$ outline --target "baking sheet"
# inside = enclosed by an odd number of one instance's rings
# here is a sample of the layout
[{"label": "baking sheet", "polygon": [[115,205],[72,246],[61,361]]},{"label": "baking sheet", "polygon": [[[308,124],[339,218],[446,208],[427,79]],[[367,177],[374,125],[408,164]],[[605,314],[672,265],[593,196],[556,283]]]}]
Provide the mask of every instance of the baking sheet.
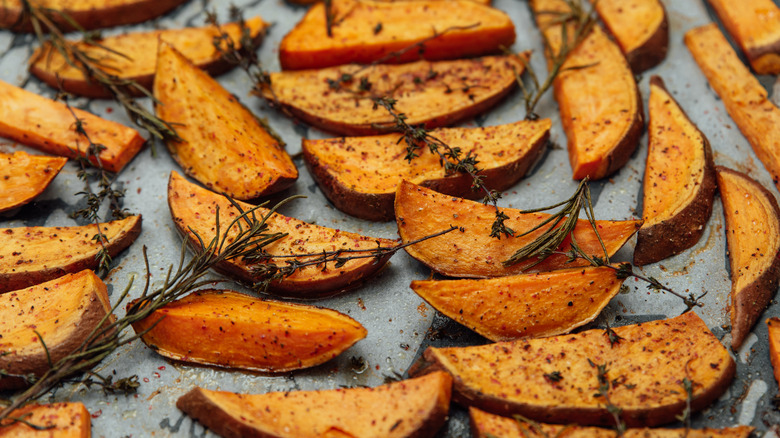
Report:
[{"label": "baking sheet", "polygon": [[[120,349],[100,364],[96,371],[121,377],[137,374],[142,382],[135,396],[116,396],[69,385],[55,392],[54,400],[84,401],[92,415],[93,436],[213,436],[175,408],[176,399],[194,386],[249,393],[289,390],[307,390],[379,384],[405,371],[427,345],[467,345],[487,341],[438,314],[409,289],[410,280],[427,278],[430,270],[401,252],[379,276],[361,288],[336,297],[314,302],[349,314],[368,329],[368,336],[336,359],[313,369],[278,375],[251,374],[168,362],[138,342]],[[685,30],[711,22],[712,14],[700,0],[665,0],[670,26],[670,48],[666,61],[642,75],[639,83],[646,107],[649,75],[658,73],[689,116],[710,139],[717,163],[747,172],[777,195],[770,177],[728,115],[681,41]],[[143,215],[143,233],[130,248],[117,258],[108,279],[112,303],[133,277],[132,297],[140,295],[143,271],[142,247],[147,245],[153,284],[158,287],[169,265],[178,261],[181,241],[174,229],[166,203],[166,185],[170,170],[180,170],[160,143],[154,148],[146,147],[117,178],[126,191],[125,208]],[[725,249],[724,222],[720,200],[716,198],[712,217],[699,244],[679,255],[641,269],[680,292],[708,293],[697,312],[725,345],[730,345],[728,310],[730,283]],[[692,418],[696,427],[748,424],[765,431],[769,424],[780,424],[780,413],[773,411],[771,400],[778,390],[768,359],[766,317],[780,315],[780,305],[772,304],[735,356],[738,375],[726,393],[713,405]],[[549,92],[538,106],[538,114],[553,119],[552,146],[527,177],[504,195],[502,206],[533,209],[567,197],[575,189],[556,106]],[[295,159],[301,175],[294,186],[273,199],[300,193],[308,197],[285,206],[281,213],[317,224],[378,237],[397,238],[395,223],[373,223],[350,218],[329,204],[304,167],[300,157]],[[79,207],[81,183],[76,177],[76,165],[70,162],[41,197],[12,215],[0,217],[0,227],[37,226],[66,226],[84,224],[68,216]],[[608,180],[591,183],[597,219],[627,219],[641,215],[641,184],[648,141],[646,134],[628,164]],[[685,309],[680,299],[647,289],[642,283],[629,280],[630,291],[615,298],[592,326],[621,325],[674,316]],[[286,119],[249,94],[251,83],[242,71],[235,71],[220,77],[218,81],[262,117],[266,117],[287,143],[290,155],[300,153],[300,138],[328,138],[325,132]],[[306,9],[277,0],[236,1],[247,17],[257,15],[274,24],[261,49],[261,60],[270,71],[279,71],[277,48],[282,37],[302,16]],[[51,97],[55,92],[34,78],[28,79],[24,66],[35,43],[33,36],[0,31],[0,79]],[[543,72],[542,43],[525,0],[494,0],[494,6],[507,12],[517,27],[515,50],[533,49],[532,65]],[[192,1],[154,22],[105,31],[107,35],[133,30],[204,25],[204,8],[215,9],[223,21],[227,21],[229,2]],[[464,126],[485,126],[513,122],[524,117],[520,93],[514,93],[498,107]],[[101,116],[130,125],[129,121],[116,103],[78,98],[71,103]],[[440,435],[452,437],[468,436],[468,422],[464,410],[453,405],[452,418]],[[1,151],[32,150],[0,139]],[[614,260],[630,261],[633,240]],[[764,77],[761,81],[771,88],[775,78]]]}]

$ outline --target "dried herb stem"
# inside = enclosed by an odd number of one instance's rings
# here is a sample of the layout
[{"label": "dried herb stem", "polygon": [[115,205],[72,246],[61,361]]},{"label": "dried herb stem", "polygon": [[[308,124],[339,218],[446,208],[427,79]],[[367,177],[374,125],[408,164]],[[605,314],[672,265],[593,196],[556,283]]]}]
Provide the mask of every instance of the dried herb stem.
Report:
[{"label": "dried herb stem", "polygon": [[618,438],[624,435],[626,431],[626,424],[621,420],[622,409],[611,402],[609,395],[609,391],[614,385],[610,381],[607,375],[608,371],[607,366],[609,364],[596,364],[588,358],[590,366],[597,369],[598,391],[594,396],[595,397],[603,399],[609,414],[613,417],[615,424],[615,428]]}]

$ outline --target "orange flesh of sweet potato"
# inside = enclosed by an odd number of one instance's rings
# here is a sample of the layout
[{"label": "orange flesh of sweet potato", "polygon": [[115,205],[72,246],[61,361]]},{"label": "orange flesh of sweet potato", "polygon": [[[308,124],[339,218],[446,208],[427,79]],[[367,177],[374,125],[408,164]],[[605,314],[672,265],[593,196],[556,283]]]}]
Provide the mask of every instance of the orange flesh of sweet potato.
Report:
[{"label": "orange flesh of sweet potato", "polygon": [[616,270],[607,267],[585,267],[488,279],[439,281],[412,281],[411,288],[438,311],[493,341],[505,341],[530,337],[542,337],[563,334],[592,321],[619,291],[624,279],[618,279]]},{"label": "orange flesh of sweet potato", "polygon": [[252,395],[213,391],[197,387],[177,400],[177,407],[221,436],[246,436],[316,438],[327,436],[332,437],[432,437],[443,424],[448,414],[452,381],[447,373],[433,373],[423,377],[396,382],[373,388],[356,388],[314,391],[278,392]]},{"label": "orange flesh of sweet potato", "polygon": [[[308,71],[271,73],[271,84],[262,92],[264,97],[276,101],[306,122],[322,129],[344,135],[368,135],[390,132],[396,127],[393,117],[383,108],[375,106],[371,99],[355,97],[356,84],[365,78],[371,85],[370,95],[363,93],[365,98],[374,95],[396,98],[395,110],[406,115],[408,125],[422,124],[427,128],[447,126],[481,113],[496,104],[516,86],[515,73],[522,74],[524,66],[517,56],[529,57],[528,53],[515,56],[493,56],[464,60],[430,62],[422,61],[399,65],[378,65],[358,73],[354,73],[361,67],[353,65]],[[352,83],[343,85],[347,89],[333,90],[327,80],[338,80],[344,74],[355,74]]]},{"label": "orange flesh of sweet potato", "polygon": [[685,43],[711,86],[723,101],[726,109],[752,147],[758,157],[772,176],[776,186],[780,189],[780,132],[777,128],[780,124],[780,109],[769,100],[766,90],[742,63],[715,23],[689,30],[685,35]]},{"label": "orange flesh of sweet potato", "polygon": [[[47,348],[53,363],[73,353],[111,311],[105,284],[89,269],[75,274],[70,274],[51,281],[0,295],[0,369],[12,375],[20,376],[31,374],[40,377],[50,368],[46,354]],[[10,389],[26,385],[22,377],[0,377],[0,390]],[[45,350],[36,334],[37,330],[46,345]]]},{"label": "orange flesh of sweet potato", "polygon": [[19,422],[11,424],[11,420],[5,420],[0,427],[0,438],[53,438],[91,438],[91,421],[89,412],[81,402],[71,403],[34,404],[26,406],[12,412],[9,417],[22,418],[34,425],[46,427],[46,430],[38,430]]},{"label": "orange flesh of sweet potato", "polygon": [[[101,244],[92,238],[97,234],[96,224],[83,226],[67,227],[25,227],[0,229],[0,293],[23,288],[82,270],[98,268],[98,261],[95,256],[102,248]],[[141,216],[130,216],[123,219],[100,224],[100,230],[107,239],[105,246],[110,256],[114,257],[121,251],[129,246],[141,232]]]},{"label": "orange flesh of sweet potato", "polygon": [[[473,437],[480,438],[547,438],[554,437],[577,438],[618,438],[617,432],[613,430],[590,427],[567,425],[568,426],[538,423],[533,424],[488,413],[473,407],[469,409]],[[746,426],[739,426],[722,429],[664,429],[634,428],[626,430],[621,436],[627,438],[749,438],[754,428]]]},{"label": "orange flesh of sweet potato", "polygon": [[296,167],[278,139],[268,133],[256,117],[216,81],[189,61],[169,44],[161,43],[158,52],[157,72],[154,84],[154,95],[159,102],[155,107],[156,114],[164,120],[175,125],[181,142],[173,140],[165,142],[174,157],[188,175],[198,180],[211,189],[241,200],[248,200],[275,193],[292,185],[299,175]]},{"label": "orange flesh of sweet potato", "polygon": [[39,195],[46,189],[66,163],[67,159],[60,157],[51,157],[31,155],[21,151],[17,151],[13,154],[0,154],[0,212],[4,212],[26,204]]},{"label": "orange flesh of sweet potato", "polygon": [[[289,0],[290,4],[291,3],[302,5],[310,5],[318,2],[314,0]],[[491,6],[492,0],[470,0],[487,6]],[[377,1],[419,1],[417,0],[374,0]]]},{"label": "orange flesh of sweet potato", "polygon": [[[404,243],[429,235],[453,225],[463,227],[464,231],[456,231],[418,243],[404,249],[413,257],[437,272],[447,276],[480,278],[497,277],[528,272],[540,272],[567,267],[584,266],[589,264],[581,259],[568,263],[565,254],[554,254],[530,269],[526,269],[536,259],[504,267],[501,263],[510,258],[516,251],[529,243],[544,231],[546,227],[522,237],[503,237],[499,240],[489,236],[495,217],[495,208],[481,203],[440,194],[426,188],[403,181],[396,194],[395,209],[399,233]],[[614,255],[639,228],[642,221],[595,221],[609,255]],[[534,227],[550,215],[543,213],[522,213],[518,209],[500,208],[511,218],[504,223],[518,235]],[[589,222],[581,218],[574,231],[575,240],[581,248],[589,254],[603,256],[603,251]],[[568,237],[557,250],[563,252],[570,250],[570,241]]]},{"label": "orange flesh of sweet potato", "polygon": [[[609,414],[603,397],[593,395],[599,391],[598,369],[590,364],[607,365],[606,377],[611,382],[608,394],[611,404],[622,409],[621,418],[629,427],[650,427],[671,422],[685,409],[686,401],[683,379],[687,376],[693,383],[692,411],[701,410],[715,400],[727,389],[735,374],[735,365],[727,351],[696,314],[689,312],[675,318],[615,328],[614,332],[623,339],[611,346],[606,331],[599,329],[555,337],[498,343],[473,347],[429,348],[424,353],[425,360],[430,364],[426,371],[444,370],[453,375],[453,395],[457,402],[501,415],[519,414],[539,422],[588,425],[614,425],[614,418]],[[561,379],[555,381],[546,376],[559,371]]]},{"label": "orange flesh of sweet potato", "polygon": [[770,358],[774,371],[775,380],[777,381],[780,387],[780,318],[775,317],[767,319],[769,350]]},{"label": "orange flesh of sweet potato", "polygon": [[[190,183],[176,172],[172,172],[168,188],[168,202],[175,225],[193,248],[200,249],[199,242],[190,229],[198,233],[206,244],[215,236],[215,217],[217,206],[220,211],[221,234],[239,213],[226,198]],[[379,245],[386,247],[396,244],[393,240],[368,237],[306,223],[280,214],[273,214],[268,220],[269,232],[289,233],[286,237],[263,248],[271,255],[309,254],[342,249],[364,250],[371,251]],[[334,294],[358,285],[368,277],[379,271],[391,256],[387,255],[380,259],[368,258],[351,260],[337,269],[332,262],[324,266],[310,266],[295,271],[292,275],[270,285],[269,290],[279,295],[303,298],[316,298]],[[241,259],[220,263],[215,269],[238,280],[252,283],[263,280],[251,271],[254,264]],[[284,267],[288,258],[272,258],[268,262]],[[269,210],[261,208],[255,212],[259,220]],[[255,206],[237,201],[245,211]],[[236,226],[229,232],[234,237],[238,231]],[[304,263],[308,257],[296,259]]]},{"label": "orange flesh of sweet potato", "polygon": [[[613,173],[626,163],[637,146],[644,126],[642,103],[634,76],[620,48],[606,36],[599,26],[594,26],[591,32],[579,46],[570,53],[554,83],[554,94],[558,104],[563,127],[567,137],[567,146],[574,179],[581,179],[587,176],[594,180],[603,178]],[[534,0],[531,5],[536,13],[537,24],[546,36],[552,53],[558,53],[562,44],[561,26],[554,23],[555,15],[541,12],[548,11],[568,11],[568,7],[563,0]]]},{"label": "orange flesh of sweet potato", "polygon": [[643,225],[639,232],[634,254],[634,264],[641,266],[659,261],[676,254],[696,244],[702,235],[711,214],[716,185],[713,157],[707,138],[687,116],[664,86],[660,77],[652,76],[650,83],[649,113],[650,115],[648,149],[643,188]]},{"label": "orange flesh of sweet potato", "polygon": [[360,323],[345,315],[329,309],[297,304],[267,301],[230,291],[201,290],[165,306],[132,326],[137,334],[151,328],[141,339],[159,354],[177,360],[188,362],[259,371],[279,372],[312,367],[330,360],[366,336],[367,332]]},{"label": "orange flesh of sweet potato", "polygon": [[[213,38],[219,35],[219,30],[214,26],[131,33],[100,39],[101,45],[124,55],[119,55],[89,44],[79,42],[73,43],[90,56],[99,59],[102,67],[106,72],[124,79],[133,80],[148,90],[152,90],[157,58],[149,55],[157,52],[159,41],[164,41],[172,45],[194,64],[213,75],[219,74],[232,68],[231,64],[225,61],[213,45]],[[95,98],[112,98],[113,95],[98,83],[88,80],[80,70],[68,64],[63,56],[50,45],[45,45],[42,49],[38,47],[31,57],[30,72],[54,88],[59,88],[57,76],[64,90],[74,94]],[[256,42],[262,39],[268,26],[260,17],[249,18],[245,23],[250,32],[251,38]],[[241,26],[237,23],[228,23],[220,27],[221,31],[229,35],[240,50],[241,47]]]},{"label": "orange flesh of sweet potato", "polygon": [[[382,136],[302,140],[303,157],[308,168],[328,198],[342,211],[364,219],[385,221],[394,219],[394,202],[397,186],[403,179],[450,195],[471,198],[484,196],[483,192],[472,190],[472,178],[463,172],[447,175],[441,165],[439,156],[425,147],[417,151],[419,156],[410,161],[404,159],[407,146],[400,134],[390,134]],[[453,147],[461,148],[464,155],[470,153],[477,156],[486,187],[502,192],[521,179],[544,150],[548,140],[551,123],[548,118],[536,121],[522,121],[510,124],[479,128],[452,128],[435,130],[430,134]]]},{"label": "orange flesh of sweet potato", "polygon": [[[390,2],[378,1],[333,0],[332,8],[335,19],[332,28],[332,37],[328,37],[324,4],[314,4],[303,18],[281,41],[279,51],[281,65],[284,70],[315,69],[353,63],[368,64],[438,34],[439,36],[425,42],[423,54],[416,48],[386,60],[392,63],[403,63],[421,59],[435,60],[463,58],[501,52],[501,47],[510,47],[515,41],[514,24],[504,12],[475,2],[462,0]],[[377,32],[378,22],[383,26]]]},{"label": "orange flesh of sweet potato", "polygon": [[717,181],[723,204],[724,215],[726,220],[726,232],[732,282],[731,299],[732,348],[737,349],[742,343],[759,317],[776,293],[780,276],[780,210],[774,196],[766,189],[747,175],[721,166],[717,166]]},{"label": "orange flesh of sweet potato", "polygon": [[[73,158],[86,155],[89,143],[85,137],[77,132],[75,127],[76,117],[82,121],[84,129],[93,143],[102,145],[106,148],[99,153],[99,159],[105,169],[112,172],[118,172],[139,152],[145,141],[138,132],[115,122],[105,120],[85,111],[74,108],[75,117],[63,103],[53,101],[4,82],[0,81],[0,112],[3,116],[0,120],[0,136],[8,138],[51,154]],[[97,166],[97,158],[90,156],[90,161]]]},{"label": "orange flesh of sweet potato", "polygon": [[665,58],[668,48],[669,31],[665,8],[659,0],[598,0],[595,4],[596,10],[609,31],[619,45],[634,73],[640,73],[660,63]]},{"label": "orange flesh of sweet potato", "polygon": [[747,57],[753,69],[758,74],[764,74],[775,75],[780,74],[780,7],[771,0],[708,0],[729,33],[736,41]]}]

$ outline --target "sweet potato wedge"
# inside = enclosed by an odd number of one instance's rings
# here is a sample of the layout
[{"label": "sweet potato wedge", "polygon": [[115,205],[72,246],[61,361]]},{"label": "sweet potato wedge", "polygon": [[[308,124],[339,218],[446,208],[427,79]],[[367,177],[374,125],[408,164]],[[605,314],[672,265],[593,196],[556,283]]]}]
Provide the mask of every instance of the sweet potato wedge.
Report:
[{"label": "sweet potato wedge", "polygon": [[[262,90],[263,96],[275,102],[309,124],[342,135],[368,135],[391,132],[396,126],[395,121],[385,108],[376,106],[370,97],[374,95],[396,99],[395,110],[407,116],[406,123],[433,128],[451,125],[476,115],[494,106],[516,86],[516,74],[522,74],[525,65],[515,56],[489,56],[477,59],[432,62],[422,61],[399,65],[378,65],[356,73],[360,67],[354,65],[306,71],[270,73],[270,84]],[[327,80],[336,81],[345,74],[355,75],[353,81],[336,90],[331,87]],[[358,83],[368,83],[371,89],[369,93],[355,91]],[[530,56],[526,53],[517,56]]]},{"label": "sweet potato wedge", "polygon": [[[57,278],[69,273],[73,273],[86,269],[96,269],[99,263],[96,256],[102,248],[101,244],[93,238],[97,233],[96,224],[83,226],[65,227],[25,227],[0,229],[0,293],[23,288]],[[106,248],[112,258],[130,245],[141,232],[141,215],[99,224],[100,230],[107,239]]]},{"label": "sweet potato wedge", "polygon": [[669,32],[666,11],[660,0],[598,0],[595,4],[597,12],[625,56],[633,72],[638,74],[657,65],[665,58],[668,48]]},{"label": "sweet potato wedge", "polygon": [[777,128],[780,124],[780,109],[768,97],[767,91],[742,63],[730,45],[716,25],[712,23],[689,31],[685,34],[685,43],[711,86],[722,100],[726,109],[752,147],[758,157],[772,176],[776,186],[780,190],[780,132]]},{"label": "sweet potato wedge", "polygon": [[180,361],[257,371],[280,372],[312,367],[332,359],[367,335],[367,331],[359,322],[337,311],[312,306],[263,300],[231,291],[201,290],[169,304],[132,326],[136,333],[143,333],[142,340],[159,354]]},{"label": "sweet potato wedge", "polygon": [[650,81],[648,154],[645,171],[643,191],[643,225],[639,232],[634,254],[634,264],[639,266],[656,262],[677,254],[697,243],[702,235],[711,214],[716,186],[714,164],[710,145],[706,137],[687,116],[665,87],[661,77],[653,76]]},{"label": "sweet potato wedge", "polygon": [[[24,377],[31,374],[39,377],[49,369],[47,350],[53,364],[77,350],[88,336],[94,331],[112,310],[105,285],[90,269],[74,273],[40,284],[0,295],[0,369],[12,376],[0,375],[0,391],[26,386]],[[36,332],[42,337],[46,349],[41,343]]]},{"label": "sweet potato wedge", "polygon": [[11,412],[10,417],[17,418],[23,418],[32,425],[45,427],[43,430],[37,429],[23,423],[5,419],[0,425],[0,438],[91,438],[91,422],[90,415],[85,406],[79,402],[72,403],[32,404]]},{"label": "sweet potato wedge", "polygon": [[717,14],[724,26],[740,47],[748,59],[754,71],[758,74],[764,74],[775,75],[780,74],[780,18],[780,7],[771,0],[742,0],[738,1],[720,0],[707,0]]},{"label": "sweet potato wedge", "polygon": [[[410,162],[405,160],[406,145],[399,134],[388,134],[383,136],[365,137],[335,138],[320,140],[302,139],[303,156],[307,167],[325,194],[337,208],[351,215],[367,220],[386,221],[393,219],[395,193],[399,182],[406,180],[454,196],[472,198],[484,196],[483,192],[472,189],[472,178],[463,173],[446,173],[441,165],[439,156],[425,148],[418,151],[419,155]],[[499,191],[506,190],[522,178],[543,152],[548,141],[551,122],[548,118],[535,121],[524,121],[482,128],[446,128],[433,131],[432,135],[454,148],[460,148],[463,153],[477,155],[486,187]]]},{"label": "sweet potato wedge", "polygon": [[[530,423],[523,421],[491,414],[473,407],[469,409],[471,424],[472,436],[476,438],[537,438],[554,437],[577,438],[616,438],[620,436],[613,430],[591,427],[568,425],[568,426],[539,423]],[[701,429],[666,429],[632,428],[625,431],[621,436],[627,438],[749,438],[755,428],[747,426],[739,426],[730,428],[718,429],[707,428]]]},{"label": "sweet potato wedge", "polygon": [[410,288],[438,311],[493,341],[505,341],[531,337],[535,338],[563,334],[592,321],[619,291],[624,279],[618,279],[616,270],[606,267],[586,267],[479,280],[412,281]]},{"label": "sweet potato wedge", "polygon": [[18,151],[13,154],[0,154],[0,212],[11,210],[27,203],[39,195],[46,189],[66,163],[67,159],[60,157],[51,157],[30,155],[22,151]]},{"label": "sweet potato wedge", "polygon": [[770,358],[774,371],[774,376],[780,387],[780,318],[774,317],[767,319],[769,350]]},{"label": "sweet potato wedge", "polygon": [[[64,30],[73,30],[71,19],[83,29],[93,29],[140,23],[161,15],[173,9],[187,0],[77,0],[73,1],[51,0],[40,0],[35,2],[39,7],[51,10],[54,23]],[[4,28],[19,32],[33,32],[34,28],[28,18],[24,16],[22,0],[3,0],[0,4],[0,28]]]},{"label": "sweet potato wedge", "polygon": [[213,391],[200,388],[193,389],[177,400],[177,407],[217,434],[226,437],[250,436],[282,438],[347,437],[433,437],[448,415],[452,381],[447,373],[433,373],[423,377],[396,382],[373,388],[356,388],[316,391],[276,392],[252,395]]},{"label": "sweet potato wedge", "polygon": [[[89,143],[85,137],[77,132],[75,126],[76,120],[65,104],[51,100],[4,82],[0,81],[0,112],[3,116],[0,120],[0,136],[8,138],[51,154],[73,158],[86,155]],[[104,169],[113,172],[118,172],[139,152],[145,141],[137,131],[117,123],[103,119],[85,111],[73,108],[75,115],[80,119],[87,134],[93,142],[106,147],[97,154]],[[90,156],[91,162],[97,166],[98,158]]]},{"label": "sweet potato wedge", "polygon": [[687,376],[693,385],[692,411],[701,410],[719,397],[728,387],[735,374],[735,364],[727,351],[695,313],[689,312],[675,318],[612,329],[622,340],[612,343],[605,330],[595,329],[572,335],[498,343],[473,347],[429,348],[423,353],[427,367],[416,372],[445,371],[453,375],[453,398],[459,403],[502,415],[519,414],[539,422],[587,425],[614,425],[614,419],[608,411],[604,397],[596,395],[599,390],[599,365],[606,365],[607,371],[602,375],[610,381],[608,396],[611,404],[621,409],[621,418],[629,427],[650,427],[671,422],[685,409],[686,401],[683,379]]},{"label": "sweet potato wedge", "polygon": [[257,118],[230,93],[206,73],[195,66],[170,44],[161,43],[159,47],[156,78],[154,84],[154,95],[159,103],[154,106],[159,117],[176,126],[177,132],[182,141],[171,140],[166,142],[171,154],[188,175],[196,179],[214,191],[223,192],[236,199],[247,200],[275,193],[292,185],[298,177],[298,171],[280,140],[270,134]]},{"label": "sweet potato wedge", "polygon": [[776,293],[780,279],[780,210],[774,196],[760,184],[745,174],[717,165],[717,179],[719,191],[721,195],[726,223],[726,232],[732,282],[731,299],[732,348],[737,349],[742,343],[759,317]]},{"label": "sweet potato wedge", "polygon": [[[541,272],[568,267],[583,266],[588,264],[580,259],[567,264],[567,255],[554,254],[529,270],[528,266],[534,261],[523,262],[507,267],[501,264],[516,252],[544,231],[539,230],[522,237],[509,237],[499,240],[489,236],[495,216],[494,208],[481,203],[444,195],[408,182],[402,182],[398,187],[395,204],[396,219],[402,240],[406,242],[421,238],[452,225],[462,227],[464,231],[457,231],[418,243],[404,249],[413,257],[437,272],[447,276],[479,278],[498,277],[527,272]],[[639,228],[642,221],[629,220],[625,221],[595,221],[610,256],[615,254]],[[518,209],[500,208],[511,218],[504,223],[518,234],[534,227],[550,215],[543,213],[522,213]],[[581,218],[573,233],[578,244],[586,252],[603,256],[603,251],[591,226],[587,220]],[[567,238],[558,250],[564,252],[570,250],[570,242]]]},{"label": "sweet potato wedge", "polygon": [[[327,34],[326,16],[324,3],[314,5],[297,25],[281,40],[278,56],[283,70],[316,69],[352,63],[368,64],[380,60],[392,63],[403,63],[422,59],[433,60],[454,59],[499,53],[502,47],[510,47],[515,41],[514,25],[508,15],[496,9],[467,0],[437,1],[416,1],[394,2],[363,0],[332,0],[331,6],[334,19],[331,36]],[[419,49],[408,50],[409,46],[425,41]],[[390,54],[399,51],[404,53],[383,59]]]},{"label": "sweet potato wedge", "polygon": [[[599,26],[594,26],[592,31],[580,45],[570,53],[554,83],[554,96],[558,103],[563,127],[567,137],[567,146],[574,179],[581,179],[587,176],[594,180],[603,178],[615,172],[626,163],[637,146],[644,127],[642,102],[634,76],[620,48],[606,36]],[[562,44],[561,25],[556,22],[556,16],[545,12],[551,11],[568,12],[568,6],[564,0],[533,0],[531,4],[539,27],[545,35],[552,53],[558,53]]]},{"label": "sweet potato wedge", "polygon": [[[175,225],[191,246],[197,250],[201,249],[200,242],[192,232],[196,232],[207,244],[215,235],[216,210],[219,206],[222,233],[239,213],[226,198],[187,181],[176,172],[172,172],[168,188],[168,202]],[[306,223],[293,218],[274,213],[268,219],[269,232],[288,232],[288,236],[263,248],[271,255],[313,254],[342,249],[363,249],[370,251],[379,245],[388,246],[395,244],[393,240],[369,237]],[[371,258],[350,260],[340,268],[331,263],[326,265],[310,266],[298,270],[290,276],[271,284],[269,290],[279,295],[301,298],[316,298],[335,294],[360,284],[368,277],[379,271],[390,258],[389,254],[378,260]],[[262,263],[273,263],[283,267],[290,258],[272,258],[265,262],[249,262],[243,259],[231,260],[217,265],[215,269],[240,281],[252,283],[262,280],[253,270],[253,266]],[[245,211],[255,206],[236,201]],[[258,218],[269,213],[267,209],[257,209]],[[231,236],[238,232],[237,227],[231,230]],[[298,261],[306,261],[309,257],[300,257]]]},{"label": "sweet potato wedge", "polygon": [[[195,65],[214,76],[230,70],[234,66],[225,60],[213,45],[213,39],[220,34],[220,30],[231,37],[237,48],[241,48],[241,28],[239,23],[229,23],[222,26],[219,30],[214,26],[130,33],[103,38],[99,43],[113,52],[82,42],[73,42],[85,53],[100,60],[100,65],[106,72],[122,79],[134,81],[148,90],[152,89],[156,65],[156,58],[148,54],[156,52],[160,40],[171,44]],[[87,79],[80,70],[69,64],[61,54],[48,43],[35,51],[31,57],[30,72],[34,75],[54,88],[59,88],[59,83],[64,90],[74,94],[94,98],[112,98],[112,94],[101,85]],[[251,37],[257,44],[263,37],[269,25],[259,17],[249,18],[245,23],[250,32]]]}]

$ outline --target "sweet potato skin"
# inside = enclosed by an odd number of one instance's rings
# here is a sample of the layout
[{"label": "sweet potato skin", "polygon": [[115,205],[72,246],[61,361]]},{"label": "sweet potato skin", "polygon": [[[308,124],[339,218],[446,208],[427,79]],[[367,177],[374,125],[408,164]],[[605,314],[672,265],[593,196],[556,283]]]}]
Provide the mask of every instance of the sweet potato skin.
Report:
[{"label": "sweet potato skin", "polygon": [[4,420],[0,429],[0,437],[10,438],[91,438],[91,421],[89,412],[81,402],[71,402],[69,403],[35,404],[31,404],[12,412],[9,417],[18,418],[23,418],[32,424],[47,427],[39,431],[19,422],[11,424],[9,420]]},{"label": "sweet potato skin", "polygon": [[638,74],[661,63],[667,55],[669,37],[668,20],[665,8],[660,0],[633,0],[629,2],[622,0],[599,0],[596,4],[596,9],[610,33],[619,45],[634,73]]},{"label": "sweet potato skin", "polygon": [[726,0],[708,0],[728,32],[736,41],[748,59],[754,71],[758,74],[780,75],[780,24],[777,18],[780,14],[780,8],[771,0],[742,0],[738,2]]},{"label": "sweet potato skin", "polygon": [[[132,80],[151,92],[157,59],[147,54],[156,52],[160,40],[171,44],[201,69],[212,75],[218,75],[230,70],[235,66],[226,61],[213,46],[213,38],[220,34],[215,26],[197,28],[189,28],[131,33],[103,38],[99,44],[130,57],[131,60],[84,43],[74,43],[82,50],[91,55],[98,56],[108,72],[121,78]],[[52,87],[58,89],[61,83],[62,89],[73,94],[94,98],[113,98],[112,94],[101,85],[88,80],[80,70],[68,64],[59,52],[47,44],[33,52],[29,68],[31,73]],[[245,22],[254,43],[259,45],[269,25],[259,17],[252,17]],[[241,29],[239,23],[228,23],[220,26],[220,30],[231,37],[237,48],[241,49]],[[129,91],[137,97],[143,94],[132,87]]]},{"label": "sweet potato skin", "polygon": [[[651,94],[650,101],[649,149],[644,182],[644,226],[639,230],[634,255],[634,264],[639,266],[654,263],[681,252],[697,243],[701,237],[711,215],[716,186],[715,168],[710,145],[708,139],[687,116],[665,87],[662,79],[654,75],[650,81]],[[668,216],[669,211],[650,211],[652,198],[683,198],[677,206],[680,210],[659,222],[657,215]],[[678,190],[666,194],[658,192],[669,188],[665,181],[671,181],[682,175],[686,184]],[[703,160],[698,160],[699,150],[703,152]],[[695,155],[690,158],[692,150]]]},{"label": "sweet potato skin", "polygon": [[328,309],[290,303],[266,301],[231,291],[199,290],[156,311],[145,319],[132,325],[136,333],[143,333],[142,340],[160,355],[180,361],[257,371],[281,372],[307,368],[321,364],[335,357],[365,337],[367,332],[361,324],[344,314]]},{"label": "sweet potato skin", "polygon": [[[629,427],[650,427],[674,421],[686,406],[685,392],[682,388],[682,379],[687,376],[694,382],[692,411],[701,410],[719,397],[728,387],[735,374],[736,366],[726,350],[693,311],[675,318],[613,329],[623,340],[611,346],[605,331],[599,329],[557,337],[498,343],[475,347],[429,348],[423,353],[428,367],[416,369],[415,373],[443,370],[453,374],[453,397],[458,403],[479,408],[492,413],[508,416],[518,413],[533,420],[550,423],[611,426],[615,422],[601,399],[592,395],[598,391],[597,371],[587,360],[608,365],[607,378],[618,383],[609,392],[611,402],[622,409],[621,418]],[[543,374],[560,371],[563,378],[557,382],[548,381]]]},{"label": "sweet potato skin", "polygon": [[[304,160],[309,171],[330,201],[339,209],[353,216],[373,221],[386,221],[394,219],[394,203],[397,184],[406,180],[445,194],[472,199],[484,196],[483,192],[472,189],[472,178],[464,173],[445,174],[437,155],[424,148],[417,152],[421,155],[410,162],[402,160],[406,147],[399,133],[381,136],[314,140],[303,139],[302,146]],[[501,191],[508,189],[523,177],[544,151],[548,142],[551,123],[548,118],[537,121],[525,121],[483,128],[455,128],[435,130],[430,134],[453,147],[460,147],[464,155],[471,153],[478,157],[485,185],[490,189]]]},{"label": "sweet potato skin", "polygon": [[12,154],[0,154],[0,212],[5,212],[26,204],[39,195],[47,188],[66,163],[67,159],[60,157],[51,157],[31,155],[21,151],[17,151]]},{"label": "sweet potato skin", "polygon": [[775,379],[780,387],[780,318],[774,317],[766,320],[766,323],[768,327],[768,336],[770,360],[773,367]]},{"label": "sweet potato skin", "polygon": [[[328,37],[324,4],[315,4],[297,25],[282,39],[279,49],[279,58],[283,70],[317,69],[352,63],[367,64],[382,59],[391,53],[406,49],[400,56],[392,56],[384,62],[403,63],[422,59],[433,60],[454,59],[500,53],[502,47],[510,47],[515,41],[514,25],[505,13],[475,2],[462,0],[401,2],[334,0],[331,7],[338,18],[332,27],[333,37]],[[427,39],[422,50],[407,50],[409,46]],[[378,20],[384,24],[378,33],[375,26]],[[435,33],[440,36],[429,40]]]}]

